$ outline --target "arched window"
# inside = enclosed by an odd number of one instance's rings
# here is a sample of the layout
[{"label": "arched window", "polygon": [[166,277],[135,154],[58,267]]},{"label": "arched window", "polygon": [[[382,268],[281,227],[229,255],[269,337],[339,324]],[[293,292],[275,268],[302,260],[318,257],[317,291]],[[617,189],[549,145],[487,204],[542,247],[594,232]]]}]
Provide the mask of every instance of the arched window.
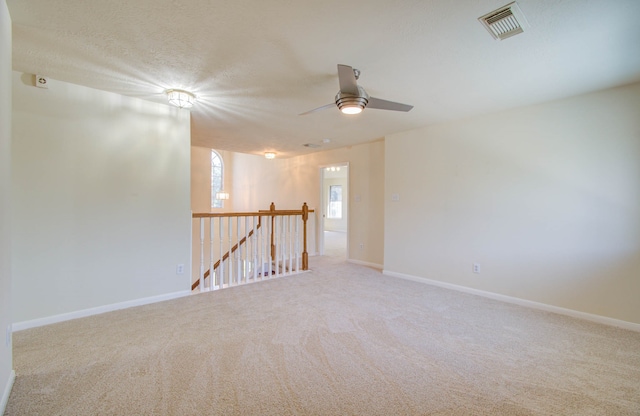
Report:
[{"label": "arched window", "polygon": [[223,164],[222,159],[219,153],[212,149],[211,154],[211,208],[223,208],[223,200],[216,199],[216,193],[223,191]]}]

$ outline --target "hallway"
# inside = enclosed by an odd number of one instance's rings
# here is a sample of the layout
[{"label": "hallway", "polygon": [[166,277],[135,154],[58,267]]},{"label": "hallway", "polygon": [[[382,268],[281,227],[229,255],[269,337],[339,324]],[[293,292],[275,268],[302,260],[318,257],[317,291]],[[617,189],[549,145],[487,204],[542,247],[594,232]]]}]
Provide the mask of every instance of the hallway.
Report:
[{"label": "hallway", "polygon": [[343,232],[333,231],[324,231],[324,256],[334,257],[337,259],[346,260],[347,242],[347,233]]}]

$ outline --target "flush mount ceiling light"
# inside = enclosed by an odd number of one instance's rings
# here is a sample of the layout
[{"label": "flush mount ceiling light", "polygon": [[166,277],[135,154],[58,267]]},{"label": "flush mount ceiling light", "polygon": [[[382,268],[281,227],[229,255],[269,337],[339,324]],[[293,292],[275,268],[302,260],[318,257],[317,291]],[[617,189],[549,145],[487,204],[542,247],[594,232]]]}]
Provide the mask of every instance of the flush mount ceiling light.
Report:
[{"label": "flush mount ceiling light", "polygon": [[276,153],[274,152],[265,152],[264,155],[266,159],[274,159],[276,155]]},{"label": "flush mount ceiling light", "polygon": [[502,40],[520,33],[523,33],[524,29],[529,27],[528,21],[517,4],[516,2],[512,2],[479,18],[480,23],[485,27],[496,40]]},{"label": "flush mount ceiling light", "polygon": [[178,89],[170,89],[166,91],[169,103],[177,107],[182,108],[191,108],[195,100],[195,95],[187,91]]}]

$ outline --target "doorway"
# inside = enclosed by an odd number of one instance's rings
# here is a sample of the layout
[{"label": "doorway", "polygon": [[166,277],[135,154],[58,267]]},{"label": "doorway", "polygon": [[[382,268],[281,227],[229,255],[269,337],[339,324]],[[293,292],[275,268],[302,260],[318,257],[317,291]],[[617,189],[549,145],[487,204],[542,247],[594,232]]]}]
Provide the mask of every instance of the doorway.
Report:
[{"label": "doorway", "polygon": [[349,167],[348,163],[338,163],[329,165],[322,166],[320,175],[321,181],[320,187],[321,191],[321,200],[322,214],[320,224],[320,254],[338,258],[348,259],[348,254],[349,192]]}]

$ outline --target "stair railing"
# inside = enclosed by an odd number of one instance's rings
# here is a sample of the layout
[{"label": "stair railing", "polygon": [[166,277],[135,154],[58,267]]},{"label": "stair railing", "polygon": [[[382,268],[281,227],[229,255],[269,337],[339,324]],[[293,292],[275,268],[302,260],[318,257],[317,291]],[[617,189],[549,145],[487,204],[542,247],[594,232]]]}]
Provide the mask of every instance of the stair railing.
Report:
[{"label": "stair railing", "polygon": [[[193,213],[194,229],[199,228],[199,257],[194,249],[193,270],[199,270],[198,278],[192,283],[192,291],[199,287],[201,291],[213,290],[301,272],[308,269],[307,232],[308,212],[312,212],[305,202],[300,210],[276,210],[273,202],[268,210],[261,210],[257,212],[219,213]],[[206,263],[210,266],[205,270]]]}]

